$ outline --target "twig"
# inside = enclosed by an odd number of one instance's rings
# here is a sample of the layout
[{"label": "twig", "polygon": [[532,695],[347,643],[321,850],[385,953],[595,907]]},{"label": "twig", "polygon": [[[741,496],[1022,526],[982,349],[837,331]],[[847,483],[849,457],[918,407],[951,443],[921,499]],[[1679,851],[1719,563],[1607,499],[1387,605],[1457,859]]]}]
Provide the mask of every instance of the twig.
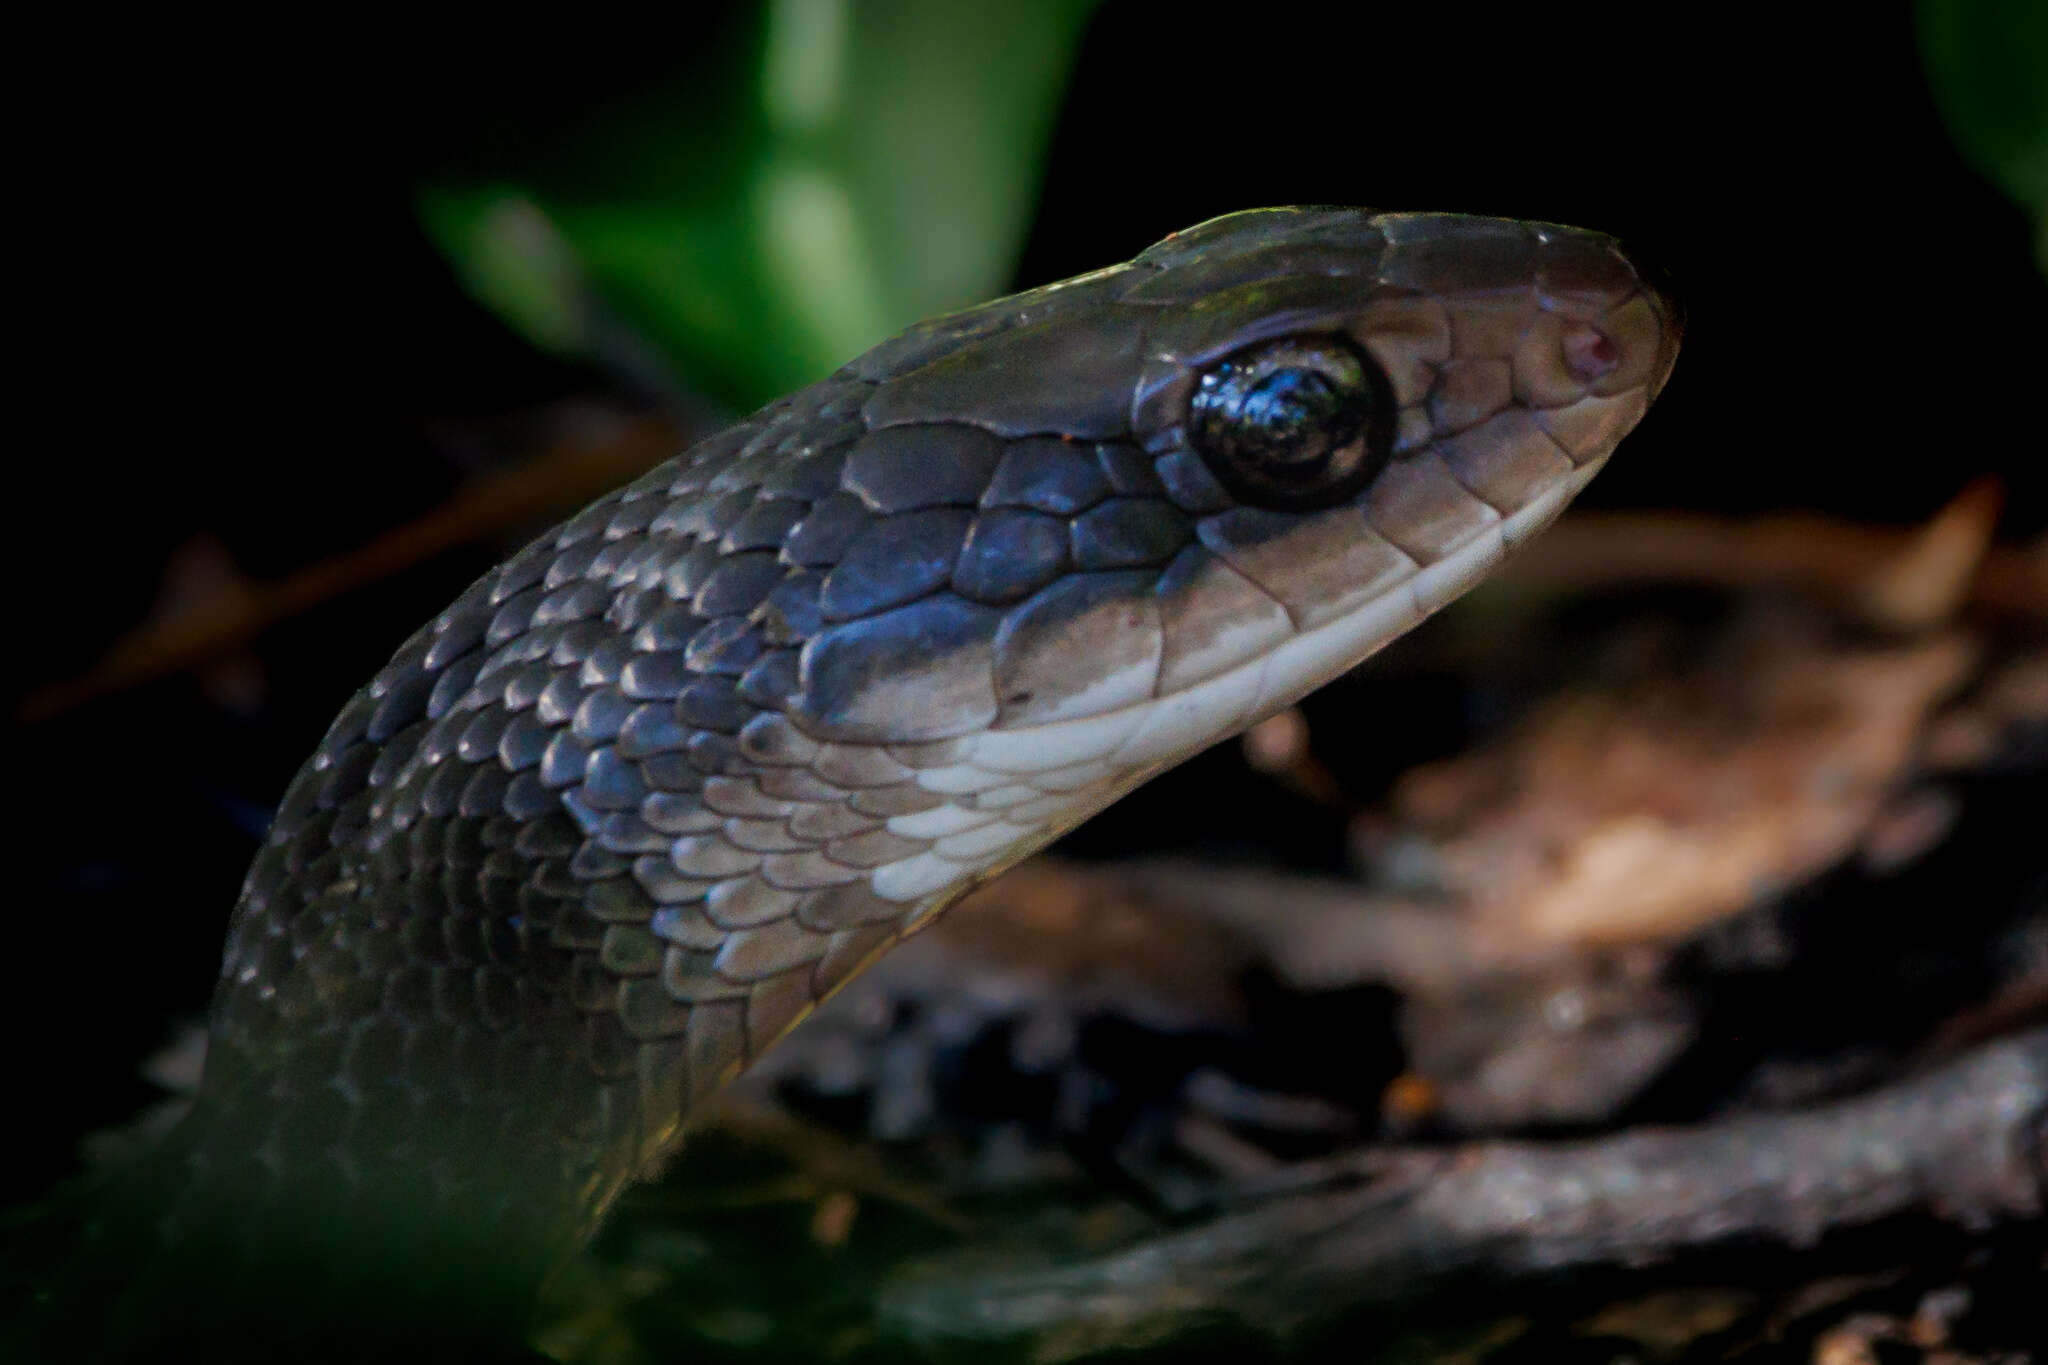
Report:
[{"label": "twig", "polygon": [[[1866,605],[1872,586],[1886,571],[1917,549],[1927,528],[1860,526],[1817,515],[1795,514],[1741,520],[1670,513],[1586,512],[1566,517],[1519,556],[1513,572],[1502,575],[1494,592],[1565,594],[1591,587],[1619,584],[1683,583],[1733,590],[1768,588],[1801,589]],[[1986,550],[1961,605],[1988,615],[2039,621],[2048,615],[2048,543],[1993,547]]]},{"label": "twig", "polygon": [[1254,945],[1285,981],[1300,989],[1330,989],[1370,981],[1394,984],[1407,991],[1441,994],[1487,976],[1535,970],[1573,959],[1568,949],[1477,932],[1471,917],[1456,905],[1373,891],[1351,880],[1277,873],[1259,868],[1210,866],[1184,861],[1129,862],[1106,871],[1055,862],[1056,871],[1071,878],[1097,880],[1143,902],[1221,926]]},{"label": "twig", "polygon": [[1316,1173],[1330,1183],[1095,1259],[1051,1268],[929,1275],[898,1284],[881,1307],[891,1330],[927,1342],[1031,1341],[1035,1360],[1162,1342],[1190,1323],[1227,1324],[1279,1340],[1344,1313],[1413,1300],[1458,1286],[1593,1266],[1637,1267],[1693,1250],[1740,1244],[1811,1248],[1828,1231],[1899,1217],[1920,1217],[1972,1229],[2041,1215],[2048,1196],[2048,1029],[1983,1048],[1949,1066],[1864,1097],[1788,1114],[1754,1114],[1692,1128],[1644,1130],[1577,1143],[1486,1142],[1442,1152],[1367,1153]]},{"label": "twig", "polygon": [[[792,1168],[803,1173],[813,1195],[821,1191],[842,1191],[903,1207],[956,1234],[970,1237],[980,1231],[976,1222],[928,1189],[893,1175],[878,1153],[822,1126],[775,1106],[742,1101],[728,1093],[714,1105],[711,1120],[723,1133],[743,1141],[777,1148],[786,1156]],[[657,1200],[657,1194],[643,1191],[633,1196],[644,1208]],[[695,1203],[679,1211],[685,1213],[704,1206],[702,1195],[691,1195]]]},{"label": "twig", "polygon": [[474,478],[438,508],[351,551],[311,565],[279,581],[254,586],[189,617],[148,623],[121,639],[87,673],[35,689],[19,701],[12,720],[19,725],[47,720],[89,702],[226,656],[275,625],[347,593],[384,580],[452,548],[513,532],[563,513],[632,478],[683,447],[674,423],[665,418],[647,417],[608,423],[600,433],[582,432],[529,459]]}]

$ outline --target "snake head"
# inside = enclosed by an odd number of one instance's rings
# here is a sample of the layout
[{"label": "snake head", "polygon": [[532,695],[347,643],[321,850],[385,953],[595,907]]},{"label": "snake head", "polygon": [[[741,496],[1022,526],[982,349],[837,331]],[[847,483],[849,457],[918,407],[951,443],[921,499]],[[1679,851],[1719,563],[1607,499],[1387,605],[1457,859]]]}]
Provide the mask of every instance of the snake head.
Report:
[{"label": "snake head", "polygon": [[842,374],[873,382],[845,478],[867,514],[909,519],[904,536],[875,535],[876,562],[839,563],[824,586],[904,586],[924,566],[916,599],[896,606],[885,591],[853,604],[886,608],[833,624],[807,642],[789,714],[816,737],[857,741],[958,741],[970,760],[1002,771],[1068,757],[1084,771],[1148,772],[1239,730],[1348,668],[1461,593],[1562,510],[1638,420],[1671,371],[1681,331],[1675,302],[1609,237],[1551,225],[1441,214],[1378,214],[1346,209],[1272,209],[1233,214],[1171,236],[1127,264],[930,323],[874,350]]}]

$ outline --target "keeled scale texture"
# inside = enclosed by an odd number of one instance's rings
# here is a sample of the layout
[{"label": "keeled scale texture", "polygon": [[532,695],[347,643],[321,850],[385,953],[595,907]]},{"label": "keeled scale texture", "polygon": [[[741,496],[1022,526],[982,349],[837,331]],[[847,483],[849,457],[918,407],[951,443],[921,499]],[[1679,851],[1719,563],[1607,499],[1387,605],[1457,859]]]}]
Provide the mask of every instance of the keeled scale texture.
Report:
[{"label": "keeled scale texture", "polygon": [[[409,642],[343,712],[287,796],[247,882],[228,948],[207,1080],[211,1122],[259,1157],[232,1177],[257,1189],[304,1183],[307,1151],[322,1154],[313,1179],[526,1242],[563,1247],[640,1162],[668,1144],[687,1110],[898,934],[919,908],[872,894],[869,870],[925,851],[959,822],[910,838],[885,822],[948,804],[909,779],[949,759],[947,742],[895,746],[813,740],[782,714],[798,696],[837,716],[860,710],[827,649],[812,687],[799,678],[799,646],[838,625],[866,671],[903,610],[1028,623],[1047,586],[1078,572],[1161,568],[1189,540],[1189,527],[1134,446],[997,439],[959,423],[866,430],[859,409],[875,385],[849,374],[812,387],[599,502],[489,575]],[[287,1202],[323,1209],[320,1193],[290,1189]],[[250,1234],[260,1248],[269,1216],[256,1212]]]}]

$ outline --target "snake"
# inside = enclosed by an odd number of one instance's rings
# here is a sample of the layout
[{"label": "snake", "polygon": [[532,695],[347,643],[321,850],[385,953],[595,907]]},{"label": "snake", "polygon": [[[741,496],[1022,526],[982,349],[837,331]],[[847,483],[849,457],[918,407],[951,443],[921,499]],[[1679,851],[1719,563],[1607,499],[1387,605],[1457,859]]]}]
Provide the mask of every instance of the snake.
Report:
[{"label": "snake", "polygon": [[1281,207],[1233,213],[1174,234],[1123,263],[919,324],[595,501],[491,570],[411,637],[346,705],[286,791],[232,911],[196,1102],[171,1134],[100,1185],[18,1320],[71,1358],[163,1358],[172,1348],[359,1359],[398,1344],[456,1360],[481,1341],[518,1349],[538,1290],[637,1178],[659,1168],[709,1098],[853,976],[984,882],[1164,770],[1294,703],[1453,601],[1553,519],[1637,424],[1672,372],[1683,324],[1669,284],[1611,236],[1551,224],[1455,214]]}]

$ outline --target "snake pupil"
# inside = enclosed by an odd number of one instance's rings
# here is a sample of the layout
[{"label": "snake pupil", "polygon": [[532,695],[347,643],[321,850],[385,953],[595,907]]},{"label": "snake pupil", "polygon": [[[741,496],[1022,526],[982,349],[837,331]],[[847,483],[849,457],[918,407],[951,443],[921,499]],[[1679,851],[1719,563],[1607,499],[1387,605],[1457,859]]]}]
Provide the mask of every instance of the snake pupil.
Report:
[{"label": "snake pupil", "polygon": [[1313,337],[1267,343],[1227,357],[1202,374],[1190,405],[1188,428],[1191,442],[1226,486],[1246,501],[1275,508],[1302,509],[1336,505],[1364,486],[1385,462],[1391,439],[1392,406],[1385,379],[1353,346],[1337,338]]},{"label": "snake pupil", "polygon": [[1327,376],[1316,370],[1290,367],[1272,372],[1252,387],[1241,406],[1243,424],[1259,430],[1273,445],[1267,463],[1278,472],[1308,472],[1325,463],[1331,452],[1356,434],[1360,416]]}]

